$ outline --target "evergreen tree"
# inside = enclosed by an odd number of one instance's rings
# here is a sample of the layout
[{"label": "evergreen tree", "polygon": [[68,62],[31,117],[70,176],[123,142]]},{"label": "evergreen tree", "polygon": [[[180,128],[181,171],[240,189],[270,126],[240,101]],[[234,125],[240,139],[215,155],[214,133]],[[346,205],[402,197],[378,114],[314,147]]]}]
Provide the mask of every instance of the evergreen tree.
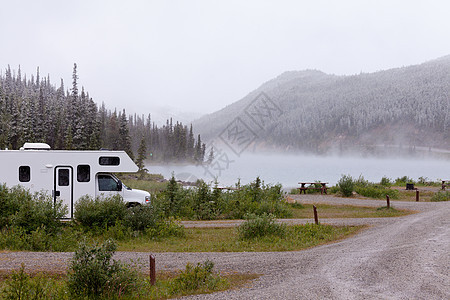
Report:
[{"label": "evergreen tree", "polygon": [[214,160],[214,152],[213,147],[211,147],[209,155],[207,162],[209,164],[211,164]]},{"label": "evergreen tree", "polygon": [[120,120],[119,129],[119,147],[127,153],[130,157],[130,158],[134,160],[134,155],[131,148],[131,141],[129,133],[127,117],[126,118],[125,110],[123,110],[123,113],[119,115]]},{"label": "evergreen tree", "polygon": [[202,146],[200,134],[199,133],[195,147],[194,160],[197,162],[203,162],[203,159],[204,155],[202,155]]},{"label": "evergreen tree", "polygon": [[194,152],[195,140],[193,131],[193,127],[191,123],[190,125],[189,133],[188,137],[187,144],[187,157],[192,160],[194,159]]},{"label": "evergreen tree", "polygon": [[64,148],[67,150],[72,150],[73,148],[73,144],[72,129],[70,124],[67,128],[65,137],[65,141]]},{"label": "evergreen tree", "polygon": [[136,165],[138,166],[139,170],[138,172],[144,172],[146,171],[144,162],[146,158],[147,149],[146,144],[145,137],[143,136],[140,143],[138,150],[138,155],[136,161]]}]

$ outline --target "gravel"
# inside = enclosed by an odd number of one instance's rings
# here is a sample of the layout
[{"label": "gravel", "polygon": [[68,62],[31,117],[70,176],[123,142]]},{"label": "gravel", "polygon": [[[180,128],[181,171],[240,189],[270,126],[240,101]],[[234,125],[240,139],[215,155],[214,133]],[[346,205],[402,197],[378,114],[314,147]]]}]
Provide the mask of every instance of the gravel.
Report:
[{"label": "gravel", "polygon": [[[321,223],[340,224],[373,224],[370,228],[348,239],[302,251],[284,252],[197,253],[154,253],[158,270],[168,270],[183,269],[187,262],[196,263],[208,259],[214,261],[216,270],[226,272],[257,273],[263,275],[244,288],[211,294],[187,297],[194,299],[450,299],[450,203],[425,203],[390,201],[394,207],[421,211],[419,213],[397,218],[363,219],[322,219]],[[25,264],[27,270],[64,272],[73,253],[7,252],[1,252],[0,257],[0,271],[8,271],[19,268],[21,263]],[[328,203],[370,206],[383,206],[382,201],[338,198],[329,196],[304,195],[295,197],[303,203]],[[150,253],[128,252],[118,252],[114,258],[128,261],[132,260],[141,263],[144,269],[148,269],[148,258]],[[186,226],[198,226],[198,224],[186,224]],[[222,225],[229,222],[217,222]],[[210,221],[208,226],[214,226]]]}]

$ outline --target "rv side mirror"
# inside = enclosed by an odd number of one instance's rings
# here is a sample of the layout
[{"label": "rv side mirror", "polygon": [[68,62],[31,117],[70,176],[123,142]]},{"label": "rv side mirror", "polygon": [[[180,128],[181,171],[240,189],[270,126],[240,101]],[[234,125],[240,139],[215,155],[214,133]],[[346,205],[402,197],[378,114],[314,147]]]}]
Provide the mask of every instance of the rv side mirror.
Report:
[{"label": "rv side mirror", "polygon": [[122,191],[122,183],[120,179],[117,183],[117,191]]}]

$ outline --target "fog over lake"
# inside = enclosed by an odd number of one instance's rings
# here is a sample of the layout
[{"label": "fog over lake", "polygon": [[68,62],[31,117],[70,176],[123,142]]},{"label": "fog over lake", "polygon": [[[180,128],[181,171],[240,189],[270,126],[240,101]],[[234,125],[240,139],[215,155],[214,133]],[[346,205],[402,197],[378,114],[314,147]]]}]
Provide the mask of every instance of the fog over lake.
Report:
[{"label": "fog over lake", "polygon": [[162,174],[165,178],[169,178],[173,172],[177,180],[194,181],[198,178],[210,183],[216,176],[220,185],[228,186],[236,183],[239,178],[243,184],[253,181],[258,175],[266,183],[280,183],[286,188],[298,186],[299,181],[317,181],[328,182],[334,186],[343,174],[358,178],[361,174],[367,180],[378,183],[382,177],[386,176],[391,179],[406,176],[416,180],[420,177],[425,177],[429,180],[450,179],[450,161],[443,159],[421,159],[416,157],[394,158],[362,158],[350,157],[276,154],[272,155],[262,154],[247,154],[235,158],[232,162],[202,166],[184,165],[147,165],[149,172]]}]

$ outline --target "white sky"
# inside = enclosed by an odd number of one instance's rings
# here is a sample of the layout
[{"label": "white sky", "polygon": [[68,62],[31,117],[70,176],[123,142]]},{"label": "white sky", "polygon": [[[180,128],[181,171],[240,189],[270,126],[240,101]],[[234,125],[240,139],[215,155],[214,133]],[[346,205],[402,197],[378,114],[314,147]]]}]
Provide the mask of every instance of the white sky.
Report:
[{"label": "white sky", "polygon": [[49,74],[53,83],[59,86],[60,77],[64,79],[66,88],[70,88],[73,63],[78,63],[79,84],[86,89],[97,103],[104,101],[109,108],[125,109],[130,113],[149,113],[169,111],[210,113],[240,99],[263,83],[288,70],[318,69],[327,73],[346,74],[369,72],[415,64],[450,54],[450,1],[417,0],[401,1],[390,0],[288,1],[210,1],[181,1],[88,0],[72,1],[50,0],[26,0],[18,1],[0,0],[0,68],[3,73],[8,64],[15,70],[19,65],[28,78],[40,67],[41,77]]}]

